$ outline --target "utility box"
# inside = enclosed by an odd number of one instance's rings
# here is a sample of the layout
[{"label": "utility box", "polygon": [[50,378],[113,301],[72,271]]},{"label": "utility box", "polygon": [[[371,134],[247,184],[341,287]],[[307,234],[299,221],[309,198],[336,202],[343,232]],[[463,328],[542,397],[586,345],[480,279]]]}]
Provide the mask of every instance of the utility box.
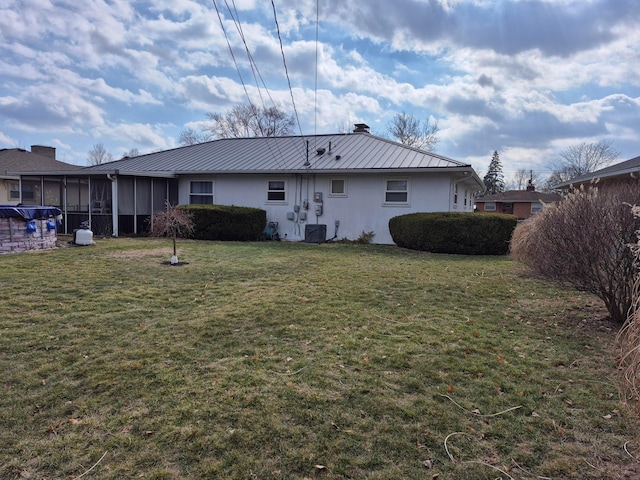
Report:
[{"label": "utility box", "polygon": [[305,224],[305,243],[324,243],[326,240],[326,225],[322,224]]}]

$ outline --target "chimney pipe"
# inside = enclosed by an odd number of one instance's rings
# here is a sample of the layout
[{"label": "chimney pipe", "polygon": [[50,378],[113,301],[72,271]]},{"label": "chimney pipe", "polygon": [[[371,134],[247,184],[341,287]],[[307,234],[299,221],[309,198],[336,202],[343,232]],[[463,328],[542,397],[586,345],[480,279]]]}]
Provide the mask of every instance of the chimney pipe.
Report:
[{"label": "chimney pipe", "polygon": [[56,159],[56,148],[48,146],[35,145],[31,145],[31,153],[33,153],[49,157],[55,159]]}]

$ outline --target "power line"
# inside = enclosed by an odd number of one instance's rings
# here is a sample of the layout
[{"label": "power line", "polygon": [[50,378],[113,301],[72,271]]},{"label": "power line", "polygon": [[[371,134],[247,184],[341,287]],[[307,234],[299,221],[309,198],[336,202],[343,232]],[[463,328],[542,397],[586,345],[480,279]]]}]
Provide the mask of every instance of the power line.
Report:
[{"label": "power line", "polygon": [[284,51],[283,44],[278,22],[276,9],[275,5],[274,0],[271,0],[276,28],[281,52],[286,76],[293,106],[295,116],[298,127],[301,135],[303,135],[296,106],[291,83],[286,62]]},{"label": "power line", "polygon": [[[275,104],[254,61],[249,49],[243,32],[239,20],[236,20],[237,15],[237,11],[234,0],[232,0],[236,14],[235,18],[227,1],[225,0],[225,4],[245,46],[257,88],[263,108],[265,108],[264,102],[257,79],[256,74],[260,77],[272,103]],[[243,78],[226,30],[218,7],[216,1],[212,0],[215,9],[230,52],[237,72],[249,103],[250,107],[254,106]],[[285,171],[278,156],[272,150],[268,138],[266,142],[267,147],[272,157],[281,168]],[[282,157],[281,152],[279,157]]]},{"label": "power line", "polygon": [[217,5],[216,0],[212,0],[215,9],[224,35],[231,55],[237,72],[246,95],[250,102],[251,102],[248,91],[243,79],[237,62],[232,48],[223,22]]}]

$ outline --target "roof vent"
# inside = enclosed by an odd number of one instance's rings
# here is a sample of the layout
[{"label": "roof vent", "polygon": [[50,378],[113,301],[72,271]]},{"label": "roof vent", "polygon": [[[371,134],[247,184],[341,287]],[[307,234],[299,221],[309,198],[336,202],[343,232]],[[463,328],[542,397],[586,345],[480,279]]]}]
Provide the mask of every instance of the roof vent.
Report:
[{"label": "roof vent", "polygon": [[321,147],[322,148],[318,148],[316,152],[317,152],[317,155],[323,155],[325,153],[326,149]]},{"label": "roof vent", "polygon": [[370,133],[370,127],[366,124],[362,123],[354,124],[355,128],[353,131],[355,133]]}]

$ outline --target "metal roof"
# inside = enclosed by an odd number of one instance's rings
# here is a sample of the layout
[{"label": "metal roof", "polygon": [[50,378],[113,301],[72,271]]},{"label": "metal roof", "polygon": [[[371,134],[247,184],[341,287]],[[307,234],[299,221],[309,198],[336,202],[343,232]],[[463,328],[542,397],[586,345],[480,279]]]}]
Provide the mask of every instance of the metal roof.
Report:
[{"label": "metal roof", "polygon": [[554,185],[554,188],[564,188],[573,185],[578,185],[591,182],[596,179],[605,179],[613,177],[624,176],[634,173],[640,173],[640,156],[628,160],[581,176],[579,176],[564,182]]},{"label": "metal roof", "polygon": [[[161,151],[87,167],[76,167],[64,174],[82,176],[111,174],[159,177],[173,177],[181,175],[226,174],[283,174],[382,172],[443,172],[448,171],[461,172],[466,179],[465,183],[474,184],[481,190],[485,186],[471,165],[435,153],[417,149],[368,133],[355,133],[303,136],[239,138],[220,139],[208,142]],[[56,174],[52,171],[40,174]],[[16,174],[26,174],[23,170]]]},{"label": "metal roof", "polygon": [[[315,172],[338,172],[372,170],[420,170],[428,168],[469,169],[470,165],[430,152],[423,151],[366,133],[305,136],[238,138],[222,139],[148,154],[84,168],[84,173],[112,172],[145,174],[149,172],[181,174],[222,173],[303,173],[311,170]],[[304,166],[307,159],[307,143],[309,167]]]}]

